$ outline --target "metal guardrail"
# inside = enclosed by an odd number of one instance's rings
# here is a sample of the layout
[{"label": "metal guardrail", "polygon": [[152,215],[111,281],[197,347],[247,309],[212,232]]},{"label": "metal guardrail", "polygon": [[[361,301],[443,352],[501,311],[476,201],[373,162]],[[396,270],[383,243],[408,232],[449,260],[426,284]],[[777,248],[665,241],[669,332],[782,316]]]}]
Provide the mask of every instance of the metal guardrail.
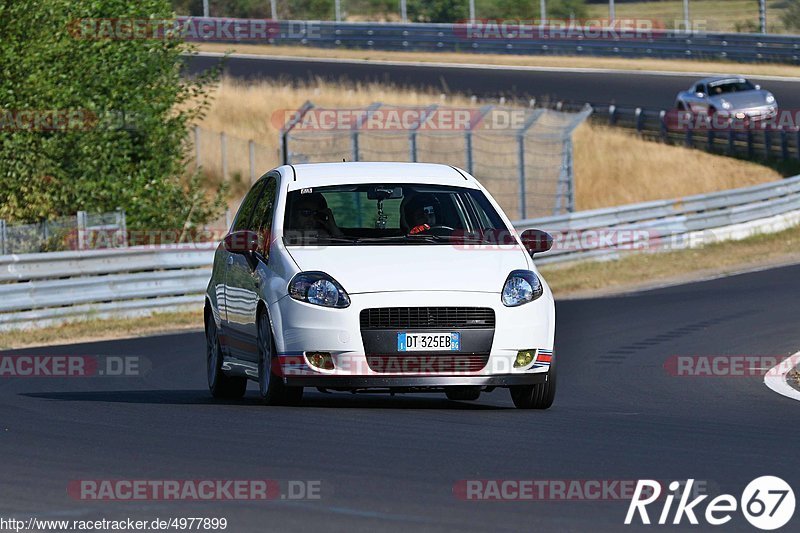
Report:
[{"label": "metal guardrail", "polygon": [[204,291],[210,277],[214,246],[210,244],[197,247],[178,247],[159,249],[140,247],[116,249],[59,252],[0,256],[0,330],[22,327],[35,322],[39,324],[90,317],[147,314],[155,310],[173,310],[202,305]]},{"label": "metal guardrail", "polygon": [[544,264],[589,259],[614,259],[629,251],[668,251],[695,247],[728,238],[739,225],[747,224],[745,235],[759,232],[763,228],[773,228],[776,224],[776,218],[800,211],[800,176],[776,182],[702,195],[689,196],[673,200],[655,201],[610,208],[577,212],[566,215],[518,221],[514,224],[518,231],[535,228],[551,232],[555,237],[553,250],[537,257],[537,264]]},{"label": "metal guardrail", "polygon": [[[156,249],[148,247],[44,253],[0,256],[0,330],[47,324],[90,317],[127,316],[200,307],[211,272],[215,243]],[[552,232],[556,238],[554,249],[536,258],[539,264],[591,259],[601,260],[617,258],[631,250],[648,251],[675,250],[724,239],[738,238],[763,231],[777,231],[791,224],[800,223],[800,175],[782,181],[704,195],[690,196],[674,200],[649,202],[515,222],[517,230],[536,228]],[[597,243],[610,235],[610,243],[602,246],[584,246],[587,234]]]},{"label": "metal guardrail", "polygon": [[[631,35],[599,29],[595,31],[570,31],[569,25],[562,31],[557,27],[524,26],[499,28],[483,27],[480,21],[470,24],[388,23],[369,23],[314,21],[265,21],[242,19],[224,19],[244,29],[239,38],[232,34],[225,42],[269,43],[279,45],[295,45],[328,48],[376,49],[385,51],[464,52],[513,54],[710,59],[721,59],[746,62],[774,62],[800,64],[800,35],[784,35],[732,33],[694,33],[678,30],[649,30]],[[203,41],[202,36],[190,40]],[[189,17],[178,17],[183,22]],[[192,18],[196,23],[203,19]]]}]

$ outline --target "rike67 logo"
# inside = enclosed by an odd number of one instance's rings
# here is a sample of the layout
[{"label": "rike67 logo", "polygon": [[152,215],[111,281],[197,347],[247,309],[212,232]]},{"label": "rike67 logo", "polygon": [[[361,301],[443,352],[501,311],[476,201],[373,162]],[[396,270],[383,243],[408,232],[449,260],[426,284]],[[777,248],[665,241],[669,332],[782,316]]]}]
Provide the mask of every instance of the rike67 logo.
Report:
[{"label": "rike67 logo", "polygon": [[[701,512],[704,502],[710,496],[701,494],[690,500],[695,479],[688,479],[685,485],[676,481],[669,484],[669,493],[662,495],[662,485],[656,480],[639,480],[625,518],[625,524],[630,525],[639,519],[643,525],[651,525],[651,520],[660,525],[670,524],[677,525],[685,519],[692,525],[699,525],[698,515],[708,524],[716,526],[729,523],[739,509],[751,525],[762,530],[775,530],[787,524],[792,518],[795,508],[795,495],[790,485],[780,478],[772,476],[762,476],[750,482],[744,490],[739,500],[729,494],[721,494],[705,503],[705,511]],[[661,512],[651,518],[648,512],[648,506],[650,511]],[[673,511],[673,504],[677,498],[678,502]]]}]

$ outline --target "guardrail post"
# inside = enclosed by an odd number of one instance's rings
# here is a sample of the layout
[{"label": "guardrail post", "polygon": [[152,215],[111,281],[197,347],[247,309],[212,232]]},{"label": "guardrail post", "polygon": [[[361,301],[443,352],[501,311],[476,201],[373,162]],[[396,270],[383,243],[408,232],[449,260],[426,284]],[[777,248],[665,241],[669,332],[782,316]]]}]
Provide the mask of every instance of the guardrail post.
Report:
[{"label": "guardrail post", "polygon": [[642,134],[642,125],[643,113],[642,108],[638,107],[637,107],[635,111],[635,127],[638,134]]},{"label": "guardrail post", "polygon": [[781,149],[782,158],[784,161],[788,160],[790,156],[789,152],[788,135],[785,129],[781,129],[780,133]]},{"label": "guardrail post", "polygon": [[76,217],[77,228],[78,238],[78,250],[84,250],[86,246],[86,235],[88,223],[88,216],[86,211],[78,211]]},{"label": "guardrail post", "polygon": [[256,175],[255,170],[255,144],[253,140],[248,140],[249,158],[250,180],[251,184],[254,183]]},{"label": "guardrail post", "polygon": [[796,136],[795,143],[796,155],[795,153],[796,158],[800,160],[800,129],[798,129],[795,134]]},{"label": "guardrail post", "polygon": [[714,148],[715,140],[715,132],[712,127],[707,130],[707,151],[712,152]]},{"label": "guardrail post", "polygon": [[693,146],[693,131],[691,126],[687,126],[686,128],[685,137],[685,145],[690,148],[694,147]]},{"label": "guardrail post", "polygon": [[752,159],[754,155],[754,142],[752,129],[748,128],[747,133],[747,158]]},{"label": "guardrail post", "polygon": [[7,230],[6,221],[0,218],[0,255],[7,255]]},{"label": "guardrail post", "polygon": [[728,130],[728,155],[735,155],[736,150],[735,139],[735,131],[731,126]]},{"label": "guardrail post", "polygon": [[764,143],[764,156],[769,159],[772,155],[772,136],[770,130],[762,130]]},{"label": "guardrail post", "polygon": [[660,136],[662,141],[667,141],[667,136],[666,111],[662,109],[659,113],[659,122]]},{"label": "guardrail post", "polygon": [[616,125],[616,112],[617,110],[615,105],[611,104],[608,111],[609,113],[609,125],[613,126]]}]

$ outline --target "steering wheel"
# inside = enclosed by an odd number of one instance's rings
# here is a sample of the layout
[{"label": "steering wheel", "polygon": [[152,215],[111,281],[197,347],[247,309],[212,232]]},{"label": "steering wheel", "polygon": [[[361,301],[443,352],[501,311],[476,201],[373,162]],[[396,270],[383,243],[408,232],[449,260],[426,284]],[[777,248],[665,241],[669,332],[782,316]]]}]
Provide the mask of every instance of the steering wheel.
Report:
[{"label": "steering wheel", "polygon": [[435,235],[449,235],[455,232],[455,228],[449,226],[443,225],[436,225],[431,227],[423,233]]}]

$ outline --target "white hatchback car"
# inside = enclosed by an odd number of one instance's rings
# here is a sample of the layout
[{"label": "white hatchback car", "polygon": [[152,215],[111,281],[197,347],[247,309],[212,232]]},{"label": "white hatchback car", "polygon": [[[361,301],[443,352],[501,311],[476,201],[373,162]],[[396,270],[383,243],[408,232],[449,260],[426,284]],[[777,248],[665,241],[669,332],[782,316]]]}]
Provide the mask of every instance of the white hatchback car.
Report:
[{"label": "white hatchback car", "polygon": [[516,407],[546,409],[553,403],[556,383],[556,360],[553,354],[555,314],[552,293],[532,262],[532,256],[553,246],[549,234],[531,229],[519,236],[490,194],[469,174],[452,166],[410,163],[325,163],[279,167],[260,178],[245,197],[228,234],[217,249],[205,304],[208,384],[214,397],[241,397],[245,392],[248,378],[258,381],[260,394],[267,403],[299,403],[305,386],[327,391],[445,392],[451,400],[476,400],[482,391],[508,387]]}]

